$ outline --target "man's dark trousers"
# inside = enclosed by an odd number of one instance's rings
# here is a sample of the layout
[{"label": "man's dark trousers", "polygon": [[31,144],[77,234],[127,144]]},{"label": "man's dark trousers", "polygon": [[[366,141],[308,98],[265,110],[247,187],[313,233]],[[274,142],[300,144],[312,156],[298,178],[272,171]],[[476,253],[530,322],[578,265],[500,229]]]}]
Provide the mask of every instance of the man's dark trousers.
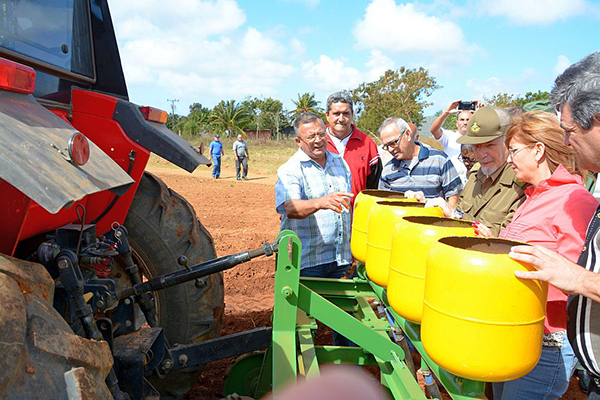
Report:
[{"label": "man's dark trousers", "polygon": [[239,155],[235,162],[236,172],[236,176],[239,181],[240,179],[240,163],[243,168],[242,179],[247,179],[248,167],[248,162],[247,157],[243,156],[241,158]]}]

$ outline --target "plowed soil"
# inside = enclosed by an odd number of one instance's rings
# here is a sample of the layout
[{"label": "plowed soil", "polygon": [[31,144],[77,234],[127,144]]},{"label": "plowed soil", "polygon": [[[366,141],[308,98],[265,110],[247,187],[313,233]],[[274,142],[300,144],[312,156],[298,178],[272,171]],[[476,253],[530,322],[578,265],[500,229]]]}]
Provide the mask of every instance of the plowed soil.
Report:
[{"label": "plowed soil", "polygon": [[[192,174],[177,169],[153,166],[147,169],[163,179],[167,185],[187,199],[193,206],[200,221],[212,234],[218,256],[228,255],[258,248],[265,242],[273,242],[279,231],[279,218],[274,209],[274,189],[275,177],[253,176],[251,167],[248,181],[236,181],[234,172],[226,165],[219,180],[213,180],[208,167],[201,167]],[[270,326],[273,301],[275,259],[262,257],[236,267],[224,273],[225,295],[225,311],[221,335],[226,335],[262,326]],[[226,359],[207,364],[199,381],[185,397],[189,400],[222,399],[223,385],[227,369],[234,359]],[[572,378],[569,390],[563,398],[571,400],[582,400],[588,397],[578,389],[576,378]]]}]

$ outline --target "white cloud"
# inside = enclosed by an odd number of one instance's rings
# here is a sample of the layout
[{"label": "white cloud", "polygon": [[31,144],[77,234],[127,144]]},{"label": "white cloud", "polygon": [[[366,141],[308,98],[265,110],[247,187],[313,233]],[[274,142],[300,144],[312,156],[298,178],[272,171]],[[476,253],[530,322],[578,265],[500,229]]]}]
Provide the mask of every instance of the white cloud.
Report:
[{"label": "white cloud", "polygon": [[249,28],[244,36],[242,44],[242,55],[249,59],[257,60],[266,59],[273,57],[278,57],[278,54],[283,54],[285,47],[273,39],[270,38],[253,28]]},{"label": "white cloud", "polygon": [[306,52],[306,44],[302,41],[296,38],[293,38],[290,42],[290,51],[293,57],[296,58],[302,58]]},{"label": "white cloud", "polygon": [[564,55],[560,55],[557,57],[557,61],[555,66],[554,69],[555,76],[557,76],[561,74],[572,64],[570,60]]},{"label": "white cloud", "polygon": [[394,62],[379,50],[372,50],[369,59],[366,63],[366,69],[362,72],[353,67],[347,66],[348,61],[345,59],[333,59],[325,55],[321,55],[318,62],[308,61],[301,64],[305,79],[318,88],[324,91],[334,91],[346,89],[350,90],[358,86],[360,83],[373,81],[379,79],[387,69],[391,69],[395,68]]},{"label": "white cloud", "polygon": [[345,66],[345,60],[335,60],[325,55],[320,55],[318,64],[312,61],[303,62],[302,67],[305,74],[305,79],[325,91],[333,91],[353,88],[362,82],[360,73],[356,68]]},{"label": "white cloud", "polygon": [[[196,0],[179,0],[176,7],[171,3],[154,0],[122,0],[113,4],[113,13],[124,71],[129,85],[154,85],[164,89],[166,95],[179,97],[183,103],[209,98],[239,98],[259,93],[269,96],[277,96],[279,88],[295,70],[289,59],[288,49],[284,43],[285,35],[279,28],[265,33],[252,27],[244,27],[246,16],[235,1],[229,0],[202,1]],[[294,46],[301,47],[301,42],[292,42]]]},{"label": "white cloud", "polygon": [[519,76],[502,77],[502,78],[494,76],[484,79],[471,79],[467,80],[466,85],[470,90],[470,93],[473,99],[484,100],[484,97],[490,98],[495,95],[500,93],[504,93],[516,95],[524,95],[524,88],[527,88],[531,87],[531,81],[535,79],[540,73],[534,68],[530,67],[525,67]]},{"label": "white cloud", "polygon": [[506,87],[504,83],[497,77],[491,77],[484,80],[474,78],[467,80],[467,87],[471,89],[475,99],[481,100],[485,97],[491,97],[496,94],[502,92],[506,92]]},{"label": "white cloud", "polygon": [[315,7],[320,3],[320,0],[284,0],[287,2],[292,2],[301,3],[310,8],[314,8]]},{"label": "white cloud", "polygon": [[365,81],[373,81],[379,79],[383,75],[386,70],[395,68],[395,62],[389,58],[379,50],[371,50],[371,57],[366,64],[368,71],[365,75]]},{"label": "white cloud", "polygon": [[483,0],[476,3],[482,12],[489,15],[507,18],[507,19],[516,24],[523,25],[548,25],[560,20],[569,18],[584,12],[587,7],[586,0],[545,0],[543,3],[538,0]]},{"label": "white cloud", "polygon": [[[242,26],[246,20],[246,16],[234,0],[179,0],[176,4],[159,0],[121,0],[111,4],[111,10],[118,34],[123,24],[127,24],[130,19],[141,19],[150,21],[163,31],[175,35],[202,37],[230,32]],[[147,34],[143,31],[139,31],[138,36]]]},{"label": "white cloud", "polygon": [[434,53],[438,55],[453,53],[464,49],[467,45],[462,29],[456,23],[442,19],[418,10],[413,3],[401,4],[397,5],[394,0],[373,0],[367,9],[363,20],[359,21],[354,30],[354,34],[359,48],[376,49],[397,53],[411,52],[424,53]]}]

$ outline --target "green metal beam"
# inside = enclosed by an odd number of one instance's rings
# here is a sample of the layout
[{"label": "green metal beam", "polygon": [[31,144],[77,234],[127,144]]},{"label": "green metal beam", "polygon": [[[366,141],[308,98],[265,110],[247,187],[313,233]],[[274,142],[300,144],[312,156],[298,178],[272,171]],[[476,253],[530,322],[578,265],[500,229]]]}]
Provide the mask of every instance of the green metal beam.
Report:
[{"label": "green metal beam", "polygon": [[322,296],[329,301],[334,304],[339,308],[346,312],[353,313],[357,312],[359,307],[357,302],[355,298],[344,297],[334,296],[331,297],[327,296]]},{"label": "green metal beam", "polygon": [[[300,354],[298,363],[299,373],[307,377],[319,376],[320,372],[312,334],[310,324],[304,324],[297,327],[297,332],[300,350]],[[299,319],[304,319],[309,320],[305,313],[298,309]],[[304,314],[304,318],[300,317],[300,314]]]},{"label": "green metal beam", "polygon": [[[396,353],[392,353],[392,360],[388,362],[379,362],[382,382],[390,391],[395,399],[426,399],[426,397],[416,380],[408,368],[400,359]],[[415,384],[406,384],[410,382]]]},{"label": "green metal beam", "polygon": [[321,296],[306,287],[301,283],[299,289],[298,306],[305,312],[341,334],[364,349],[385,361],[390,361],[392,358],[392,351],[398,354],[403,358],[404,354],[401,348],[387,338],[374,331]]},{"label": "green metal beam", "polygon": [[288,382],[296,380],[297,371],[296,323],[301,249],[302,245],[296,234],[290,231],[282,231],[278,237],[278,243],[279,247],[276,264],[273,321],[272,366],[272,381],[274,396]]},{"label": "green metal beam", "polygon": [[385,305],[399,326],[418,351],[429,367],[431,371],[435,374],[453,399],[457,400],[480,399],[487,399],[484,393],[485,389],[485,382],[481,382],[459,377],[454,375],[438,366],[429,356],[425,351],[420,336],[420,325],[412,323],[406,320],[399,315],[389,306],[385,289],[370,281],[369,283],[376,295]]},{"label": "green metal beam", "polygon": [[366,298],[356,298],[358,304],[359,312],[354,316],[360,321],[371,329],[375,331],[383,331],[388,332],[392,329],[390,325],[386,319],[382,319],[377,316],[372,307],[368,302]]},{"label": "green metal beam", "polygon": [[315,348],[318,361],[322,364],[341,364],[364,365],[376,365],[377,363],[373,355],[366,352],[361,347],[350,347],[328,346],[316,346]]},{"label": "green metal beam", "polygon": [[315,278],[301,277],[299,282],[307,287],[325,297],[334,296],[353,298],[364,296],[374,296],[372,289],[366,280],[358,278],[350,279],[330,279],[324,280],[320,278]]}]

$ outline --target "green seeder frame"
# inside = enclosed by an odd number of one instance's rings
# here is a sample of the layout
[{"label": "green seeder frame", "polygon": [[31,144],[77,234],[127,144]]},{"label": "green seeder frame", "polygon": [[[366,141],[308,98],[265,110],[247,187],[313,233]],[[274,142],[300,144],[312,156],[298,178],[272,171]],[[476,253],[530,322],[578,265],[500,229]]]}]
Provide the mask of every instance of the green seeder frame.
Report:
[{"label": "green seeder frame", "polygon": [[[253,395],[257,398],[271,390],[276,397],[285,385],[297,379],[299,374],[308,378],[319,375],[319,364],[379,365],[382,385],[388,389],[394,399],[427,399],[405,360],[406,355],[403,348],[390,339],[390,332],[402,331],[420,353],[422,360],[422,370],[430,370],[438,379],[453,399],[485,399],[485,383],[457,377],[442,369],[425,353],[420,338],[420,326],[407,321],[395,313],[388,305],[385,289],[367,279],[363,266],[359,266],[359,278],[340,280],[299,277],[300,265],[301,243],[294,232],[282,231],[278,237],[279,247],[276,264],[272,346],[266,353]],[[358,347],[314,346],[313,331],[317,328],[316,319],[355,343]],[[378,316],[367,298],[374,298],[392,315],[395,326],[391,326],[387,318]]]}]

